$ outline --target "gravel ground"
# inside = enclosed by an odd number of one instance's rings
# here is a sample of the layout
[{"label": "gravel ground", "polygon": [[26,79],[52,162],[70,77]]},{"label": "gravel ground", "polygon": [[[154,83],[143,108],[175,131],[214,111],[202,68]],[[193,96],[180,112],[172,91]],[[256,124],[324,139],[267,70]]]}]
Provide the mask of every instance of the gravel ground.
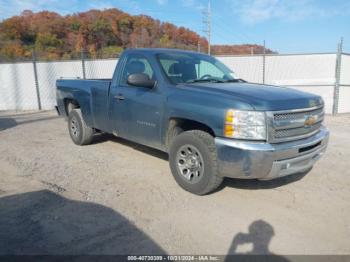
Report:
[{"label": "gravel ground", "polygon": [[67,131],[66,122],[51,112],[31,113],[0,112],[0,253],[33,254],[119,254],[140,253],[196,254],[271,253],[280,255],[287,254],[350,254],[350,115],[327,117],[326,124],[332,132],[328,151],[310,172],[273,181],[247,181],[226,179],[222,187],[215,193],[200,197],[183,191],[175,182],[170,173],[166,154],[111,136],[97,136],[94,145],[79,147],[72,143]]}]

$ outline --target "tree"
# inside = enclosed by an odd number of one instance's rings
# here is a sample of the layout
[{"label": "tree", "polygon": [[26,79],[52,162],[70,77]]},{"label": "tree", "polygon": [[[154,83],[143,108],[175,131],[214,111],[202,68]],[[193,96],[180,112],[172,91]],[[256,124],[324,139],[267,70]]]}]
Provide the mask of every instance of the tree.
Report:
[{"label": "tree", "polygon": [[[26,9],[21,15],[12,17],[0,22],[0,51],[1,59],[30,58],[32,50],[35,47],[40,58],[48,59],[67,58],[79,57],[81,49],[85,49],[92,57],[113,55],[120,52],[125,48],[136,47],[163,47],[196,50],[200,46],[202,52],[206,52],[208,45],[207,40],[196,33],[184,27],[178,27],[173,24],[157,20],[145,15],[133,16],[113,7],[112,9],[101,10],[91,10],[66,16],[62,16],[54,12],[46,11],[35,13]],[[244,45],[240,46],[213,46],[213,54],[233,54],[250,53],[252,49],[256,52],[261,52],[261,46],[253,45]]]}]

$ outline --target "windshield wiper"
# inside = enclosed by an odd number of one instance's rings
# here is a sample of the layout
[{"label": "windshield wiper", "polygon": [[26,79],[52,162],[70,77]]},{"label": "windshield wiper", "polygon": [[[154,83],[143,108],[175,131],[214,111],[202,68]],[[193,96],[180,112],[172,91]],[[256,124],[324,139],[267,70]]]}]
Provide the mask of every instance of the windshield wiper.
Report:
[{"label": "windshield wiper", "polygon": [[186,81],[186,83],[190,83],[205,82],[221,83],[225,83],[227,81],[216,79],[218,78],[207,78],[205,79],[193,79]]},{"label": "windshield wiper", "polygon": [[205,82],[222,83],[247,83],[247,81],[240,78],[230,79],[226,80],[217,78],[206,78],[204,79],[192,79],[185,82],[188,83],[192,83]]},{"label": "windshield wiper", "polygon": [[240,78],[234,78],[236,79],[231,79],[224,81],[227,83],[234,83],[232,82],[236,83],[240,82],[241,83],[247,83],[247,81]]}]

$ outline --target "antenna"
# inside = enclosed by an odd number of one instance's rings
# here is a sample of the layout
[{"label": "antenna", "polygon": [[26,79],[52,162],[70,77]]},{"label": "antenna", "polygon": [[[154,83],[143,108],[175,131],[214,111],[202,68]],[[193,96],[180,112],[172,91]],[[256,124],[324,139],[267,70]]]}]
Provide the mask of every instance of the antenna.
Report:
[{"label": "antenna", "polygon": [[208,5],[207,10],[203,10],[203,12],[202,12],[204,17],[203,19],[203,23],[205,27],[206,28],[202,31],[207,34],[208,46],[208,53],[210,56],[211,52],[211,5],[210,0],[208,0]]}]

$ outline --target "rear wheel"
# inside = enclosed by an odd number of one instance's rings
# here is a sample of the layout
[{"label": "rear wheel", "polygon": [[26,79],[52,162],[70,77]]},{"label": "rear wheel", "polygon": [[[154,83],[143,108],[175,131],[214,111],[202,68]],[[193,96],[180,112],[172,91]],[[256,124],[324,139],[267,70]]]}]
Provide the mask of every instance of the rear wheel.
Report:
[{"label": "rear wheel", "polygon": [[82,116],[81,110],[79,109],[74,109],[70,111],[68,119],[68,127],[70,135],[71,138],[74,143],[78,145],[86,145],[91,143],[92,142],[93,134],[94,133],[93,129],[87,126]]},{"label": "rear wheel", "polygon": [[169,163],[173,175],[178,184],[184,189],[192,193],[199,195],[204,195],[216,189],[222,182],[223,178],[218,174],[216,150],[214,139],[210,134],[200,130],[192,130],[181,133],[172,140],[169,152]]}]

